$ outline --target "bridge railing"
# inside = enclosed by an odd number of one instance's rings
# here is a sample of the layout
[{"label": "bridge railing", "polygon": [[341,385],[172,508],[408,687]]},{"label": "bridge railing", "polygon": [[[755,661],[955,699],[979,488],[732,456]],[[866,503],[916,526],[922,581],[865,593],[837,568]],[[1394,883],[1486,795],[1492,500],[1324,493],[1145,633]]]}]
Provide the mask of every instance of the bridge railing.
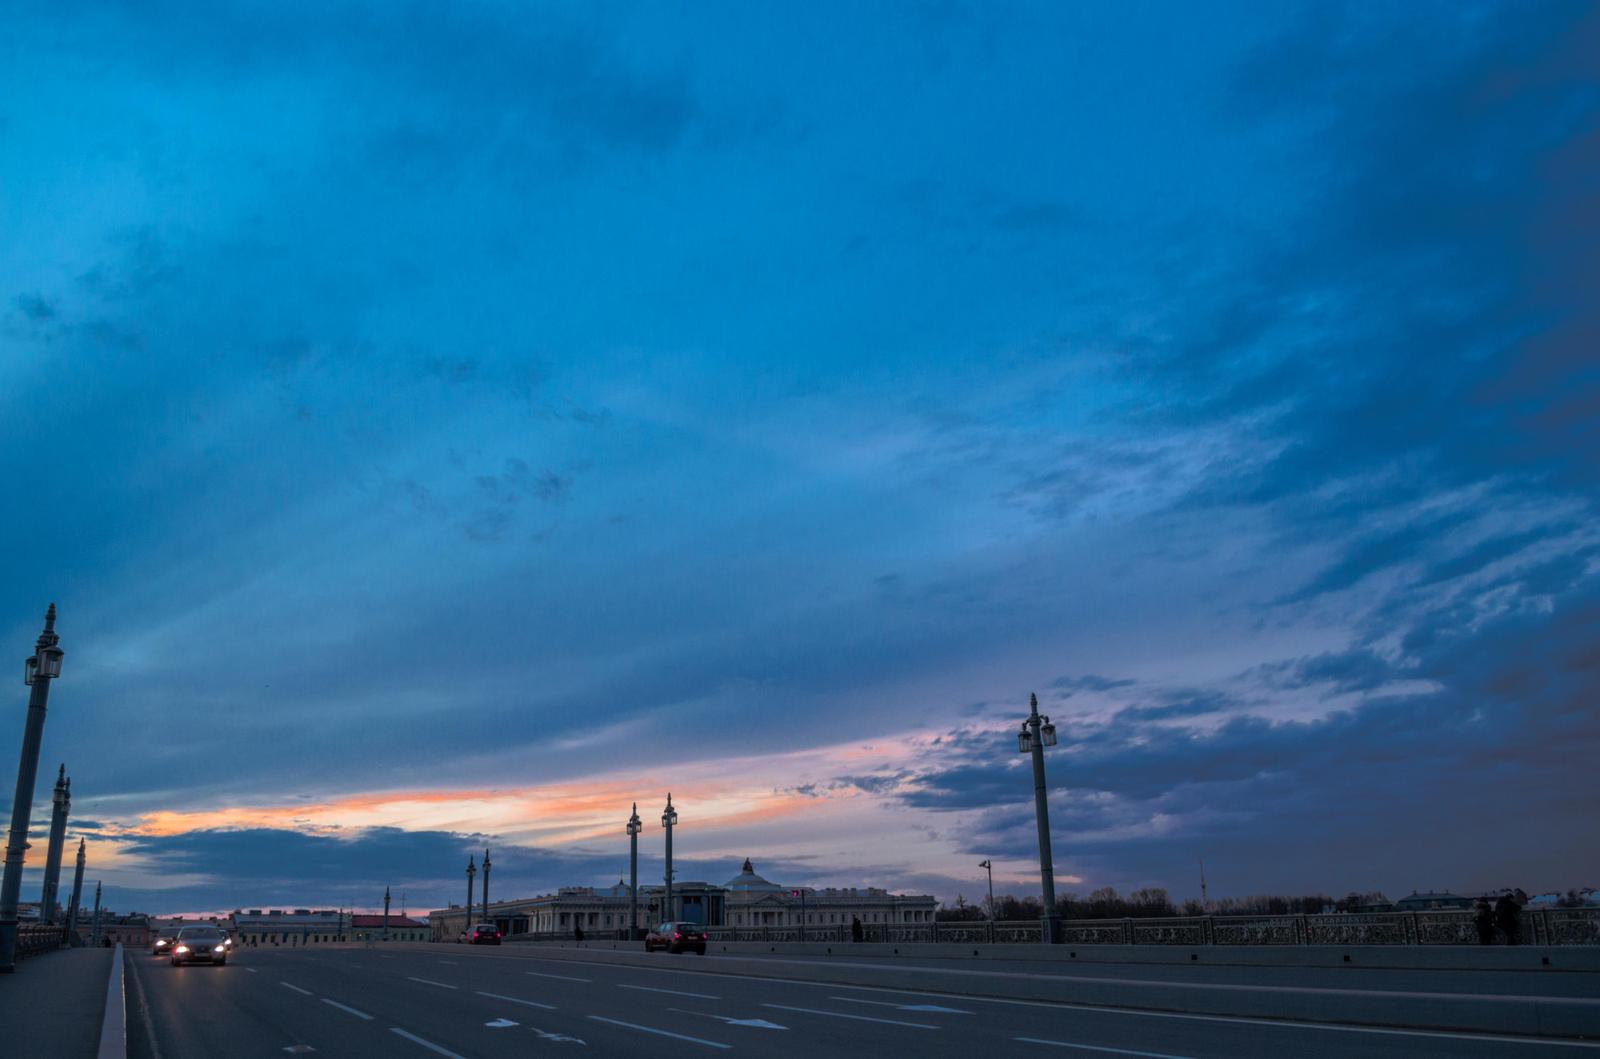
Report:
[{"label": "bridge railing", "polygon": [[64,937],[64,928],[60,925],[48,925],[36,923],[19,923],[17,929],[16,955],[19,959],[56,950],[62,946]]},{"label": "bridge railing", "polygon": [[[1067,920],[1062,923],[1062,942],[1080,945],[1104,944],[1205,946],[1270,945],[1477,945],[1479,941],[1472,910],[1432,910],[1428,911],[1311,915],[1196,916],[1184,917]],[[1039,944],[1043,928],[1038,920],[1020,921],[950,921],[922,924],[862,924],[862,941],[882,943]],[[1600,945],[1600,908],[1523,910],[1521,943],[1536,945]],[[705,928],[710,941],[769,943],[819,942],[849,944],[852,928],[846,924],[817,925],[715,926]],[[510,941],[572,941],[575,935],[570,931],[513,934]],[[624,929],[584,929],[586,940],[623,941],[628,934]]]}]

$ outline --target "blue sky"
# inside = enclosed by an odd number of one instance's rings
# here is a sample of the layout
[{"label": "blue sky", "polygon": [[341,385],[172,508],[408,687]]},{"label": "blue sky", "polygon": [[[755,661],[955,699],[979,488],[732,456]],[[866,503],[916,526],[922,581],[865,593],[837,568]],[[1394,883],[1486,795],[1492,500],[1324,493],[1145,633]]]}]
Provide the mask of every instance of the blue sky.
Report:
[{"label": "blue sky", "polygon": [[[986,856],[1009,891],[1035,888],[1029,780],[1011,734],[1034,689],[1063,731],[1050,763],[1058,872],[1069,889],[1163,885],[1189,896],[1203,855],[1214,892],[1592,885],[1600,679],[1599,356],[1600,22],[1585,5],[823,5],[286,5],[281,4],[24,5],[0,46],[0,459],[7,490],[0,636],[25,653],[47,601],[59,603],[67,672],[54,690],[43,772],[67,761],[77,814],[115,905],[156,909],[365,902],[392,884],[420,907],[454,898],[468,852],[493,842],[499,895],[616,878],[630,802],[645,803],[647,878],[659,874],[656,817],[669,788],[683,808],[677,849],[704,878],[731,877],[746,854],[783,880],[975,893]],[[24,696],[19,684],[0,759],[14,758]]]}]

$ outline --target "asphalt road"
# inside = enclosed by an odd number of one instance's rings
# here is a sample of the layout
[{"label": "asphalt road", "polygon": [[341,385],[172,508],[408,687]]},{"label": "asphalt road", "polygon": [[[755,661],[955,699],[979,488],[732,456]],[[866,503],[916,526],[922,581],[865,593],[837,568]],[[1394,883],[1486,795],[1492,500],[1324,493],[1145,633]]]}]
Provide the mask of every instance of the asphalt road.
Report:
[{"label": "asphalt road", "polygon": [[538,1053],[613,1056],[703,1056],[725,1052],[784,1057],[915,1055],[981,1057],[1064,1054],[1163,1057],[1395,1056],[1507,1057],[1600,1054],[1600,1043],[1484,1036],[1104,1009],[966,996],[943,974],[935,993],[709,973],[715,958],[660,954],[658,966],[636,967],[607,962],[604,954],[542,953],[538,948],[438,945],[400,948],[341,947],[245,950],[223,967],[178,967],[138,951],[130,954],[128,1050],[134,1057],[341,1055],[496,1057]]}]

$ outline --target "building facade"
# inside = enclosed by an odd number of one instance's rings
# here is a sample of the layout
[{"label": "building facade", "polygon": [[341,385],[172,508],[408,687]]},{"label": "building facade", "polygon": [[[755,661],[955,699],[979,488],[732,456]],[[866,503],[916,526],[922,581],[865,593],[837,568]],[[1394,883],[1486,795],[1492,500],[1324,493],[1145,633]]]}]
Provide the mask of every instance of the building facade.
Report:
[{"label": "building facade", "polygon": [[352,940],[359,941],[427,941],[431,939],[429,924],[400,914],[392,913],[386,917],[381,914],[353,914],[348,917]]},{"label": "building facade", "polygon": [[233,933],[236,945],[247,947],[291,947],[330,944],[351,940],[350,916],[338,910],[320,910],[298,909],[291,912],[258,910],[236,911],[222,925]]},{"label": "building facade", "polygon": [[[663,886],[639,887],[638,925],[643,930],[665,920],[691,921],[709,926],[747,927],[817,925],[849,926],[856,917],[865,925],[933,923],[938,900],[930,895],[897,895],[878,888],[834,888],[786,887],[759,876],[747,858],[739,874],[722,886],[692,880],[674,883],[671,910],[665,909]],[[580,928],[589,934],[627,929],[631,891],[621,879],[613,888],[563,887],[554,893],[490,904],[486,917],[508,938],[526,934],[572,934]],[[429,912],[430,934],[434,941],[457,941],[469,925],[467,911],[458,905]],[[483,909],[474,906],[471,922],[485,921]]]}]

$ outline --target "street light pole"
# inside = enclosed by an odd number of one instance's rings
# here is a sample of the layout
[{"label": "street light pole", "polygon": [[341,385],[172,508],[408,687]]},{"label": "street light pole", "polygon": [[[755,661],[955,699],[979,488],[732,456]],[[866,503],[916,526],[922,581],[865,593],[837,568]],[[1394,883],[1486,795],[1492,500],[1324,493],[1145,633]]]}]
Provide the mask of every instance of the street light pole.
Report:
[{"label": "street light pole", "polygon": [[80,906],[83,878],[86,861],[85,839],[80,837],[80,845],[77,855],[73,891],[63,936],[68,945],[76,944],[76,925]]},{"label": "street light pole", "polygon": [[635,801],[626,828],[630,840],[630,898],[629,941],[635,940],[637,936],[638,885],[637,873],[638,869],[638,856],[637,852],[638,838],[642,824],[637,812],[637,805]]},{"label": "street light pole", "polygon": [[390,904],[391,900],[390,889],[387,885],[386,888],[384,898],[383,931],[383,941],[389,941],[389,926]]},{"label": "street light pole", "polygon": [[3,879],[0,883],[0,973],[14,972],[17,935],[17,912],[43,728],[45,722],[50,681],[60,675],[63,652],[59,647],[59,637],[54,631],[56,608],[52,602],[47,611],[43,630],[36,643],[36,652],[25,661],[25,684],[31,688],[12,810],[12,817],[5,855]]},{"label": "street light pole", "polygon": [[985,860],[978,865],[986,869],[988,876],[988,916],[991,922],[995,919],[992,873],[992,859]]},{"label": "street light pole", "polygon": [[1039,840],[1042,893],[1044,904],[1042,920],[1042,942],[1052,944],[1060,940],[1060,919],[1056,908],[1043,751],[1044,747],[1056,745],[1056,732],[1048,717],[1039,715],[1036,694],[1030,694],[1030,716],[1023,721],[1019,737],[1019,752],[1031,753],[1032,759],[1038,835]]},{"label": "street light pole", "polygon": [[70,779],[65,776],[64,763],[59,768],[52,801],[52,813],[40,902],[40,921],[46,924],[53,924],[59,902],[59,884],[66,829],[70,808]]},{"label": "street light pole", "polygon": [[483,922],[492,922],[489,913],[489,886],[491,865],[489,848],[486,847],[482,870],[483,875],[481,891],[481,897],[483,905]]},{"label": "street light pole", "polygon": [[469,855],[469,862],[466,871],[468,890],[464,916],[463,935],[471,929],[474,904],[474,879],[477,871],[473,855]]},{"label": "street light pole", "polygon": [[673,826],[678,822],[678,815],[672,804],[670,791],[662,817],[662,823],[665,830],[665,873],[664,910],[663,919],[667,921],[676,921],[672,895],[673,870],[672,863],[672,836]]},{"label": "street light pole", "polygon": [[95,900],[91,938],[91,947],[98,947],[101,939],[101,926],[100,922],[101,910],[102,883],[97,880],[95,895]]}]

